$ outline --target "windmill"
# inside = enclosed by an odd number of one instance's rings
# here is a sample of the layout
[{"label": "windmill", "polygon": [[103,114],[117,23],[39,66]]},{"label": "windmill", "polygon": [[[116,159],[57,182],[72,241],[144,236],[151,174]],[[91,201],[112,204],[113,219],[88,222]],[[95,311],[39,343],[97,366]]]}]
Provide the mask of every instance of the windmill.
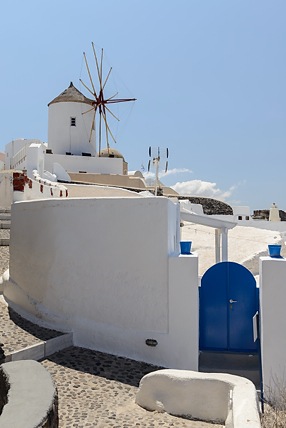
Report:
[{"label": "windmill", "polygon": [[151,147],[150,145],[149,150],[149,154],[148,171],[149,173],[151,166],[151,164],[155,166],[155,196],[159,195],[158,194],[159,182],[159,166],[161,159],[161,158],[166,159],[165,162],[165,173],[167,172],[168,168],[169,149],[167,148],[163,150],[160,150],[160,147]]},{"label": "windmill", "polygon": [[83,54],[86,67],[91,87],[84,83],[82,79],[78,79],[93,97],[94,101],[92,107],[81,114],[86,114],[93,110],[94,111],[92,121],[89,137],[89,142],[91,142],[93,131],[95,134],[95,141],[97,146],[97,139],[98,141],[98,151],[100,157],[103,133],[105,129],[105,140],[108,151],[110,147],[109,142],[111,138],[116,144],[116,140],[112,132],[108,123],[108,114],[118,121],[120,119],[112,112],[110,108],[112,104],[123,103],[137,100],[134,98],[116,98],[118,92],[107,98],[105,97],[104,90],[109,79],[112,70],[111,66],[105,78],[103,76],[103,48],[101,51],[100,60],[98,60],[94,44],[92,41],[92,48],[97,72],[97,76],[99,85],[99,89],[95,89],[95,87],[85,51]]}]

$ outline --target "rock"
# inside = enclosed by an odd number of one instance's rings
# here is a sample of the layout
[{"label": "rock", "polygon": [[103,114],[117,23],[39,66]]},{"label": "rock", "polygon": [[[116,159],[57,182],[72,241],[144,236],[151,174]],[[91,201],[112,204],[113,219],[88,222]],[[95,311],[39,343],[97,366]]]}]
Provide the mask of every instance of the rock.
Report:
[{"label": "rock", "polygon": [[202,197],[180,196],[177,198],[180,200],[188,200],[192,203],[196,204],[200,204],[202,205],[204,214],[211,215],[233,215],[233,211],[230,205],[229,205],[224,202],[210,198]]}]

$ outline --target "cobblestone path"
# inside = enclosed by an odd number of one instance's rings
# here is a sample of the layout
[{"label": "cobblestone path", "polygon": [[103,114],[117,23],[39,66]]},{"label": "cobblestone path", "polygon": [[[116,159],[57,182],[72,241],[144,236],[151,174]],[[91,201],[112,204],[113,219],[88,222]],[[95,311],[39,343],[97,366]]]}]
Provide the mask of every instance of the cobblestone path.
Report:
[{"label": "cobblestone path", "polygon": [[135,397],[140,379],[146,374],[159,368],[148,364],[124,358],[76,347],[72,347],[54,354],[42,362],[52,375],[58,389],[59,397],[59,411],[60,427],[72,427],[83,428],[87,427],[108,428],[165,428],[169,427],[178,428],[214,428],[223,427],[221,425],[189,420],[169,415],[167,413],[149,412],[135,404]]}]

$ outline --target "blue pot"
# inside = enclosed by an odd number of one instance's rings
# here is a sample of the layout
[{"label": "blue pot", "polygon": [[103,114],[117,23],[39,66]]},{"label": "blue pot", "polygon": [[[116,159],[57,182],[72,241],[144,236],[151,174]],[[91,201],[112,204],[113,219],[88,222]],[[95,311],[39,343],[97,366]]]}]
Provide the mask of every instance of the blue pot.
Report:
[{"label": "blue pot", "polygon": [[282,256],[280,254],[281,250],[281,245],[277,244],[272,244],[274,245],[268,245],[269,256],[275,258],[275,257],[278,258]]},{"label": "blue pot", "polygon": [[191,251],[192,241],[181,241],[180,244],[181,250],[181,254],[190,254]]}]

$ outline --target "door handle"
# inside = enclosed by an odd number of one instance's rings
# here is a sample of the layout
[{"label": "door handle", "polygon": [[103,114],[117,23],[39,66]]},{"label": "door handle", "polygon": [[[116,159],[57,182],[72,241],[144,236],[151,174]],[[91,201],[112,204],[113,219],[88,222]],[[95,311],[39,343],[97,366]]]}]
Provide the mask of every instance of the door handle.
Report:
[{"label": "door handle", "polygon": [[235,303],[238,301],[236,300],[230,299],[229,302],[231,304]]}]

